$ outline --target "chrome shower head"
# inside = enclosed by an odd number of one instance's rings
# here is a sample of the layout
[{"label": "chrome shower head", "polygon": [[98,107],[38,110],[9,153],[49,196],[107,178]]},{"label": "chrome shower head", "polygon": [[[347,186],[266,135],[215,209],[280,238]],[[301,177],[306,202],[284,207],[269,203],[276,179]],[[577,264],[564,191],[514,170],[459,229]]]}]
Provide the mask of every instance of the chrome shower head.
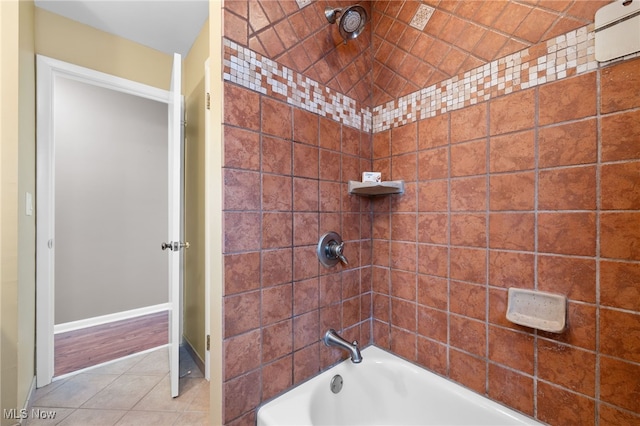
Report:
[{"label": "chrome shower head", "polygon": [[346,8],[333,8],[327,7],[325,10],[325,15],[329,23],[337,23],[338,25],[339,31],[344,40],[345,45],[348,40],[354,39],[361,34],[368,19],[367,11],[360,5],[354,5]]}]

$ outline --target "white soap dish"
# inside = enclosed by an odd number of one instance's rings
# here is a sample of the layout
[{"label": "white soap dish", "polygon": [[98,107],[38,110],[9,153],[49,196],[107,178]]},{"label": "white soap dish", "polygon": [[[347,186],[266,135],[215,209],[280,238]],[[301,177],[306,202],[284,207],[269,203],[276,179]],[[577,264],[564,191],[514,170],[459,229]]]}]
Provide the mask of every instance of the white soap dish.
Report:
[{"label": "white soap dish", "polygon": [[394,194],[404,194],[404,180],[399,180],[397,181],[367,182],[348,181],[348,190],[349,194],[370,196]]},{"label": "white soap dish", "polygon": [[566,323],[566,296],[537,291],[514,288],[508,288],[508,304],[506,316],[509,321],[517,324],[550,332],[556,333],[560,333],[565,329]]}]

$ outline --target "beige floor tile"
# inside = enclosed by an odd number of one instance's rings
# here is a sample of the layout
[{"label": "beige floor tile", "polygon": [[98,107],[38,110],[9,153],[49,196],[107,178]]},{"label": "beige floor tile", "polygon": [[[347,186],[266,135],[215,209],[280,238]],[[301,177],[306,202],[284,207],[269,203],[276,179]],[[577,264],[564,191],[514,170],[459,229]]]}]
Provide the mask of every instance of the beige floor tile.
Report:
[{"label": "beige floor tile", "polygon": [[139,411],[128,411],[116,424],[116,426],[170,426],[174,424],[181,413],[175,412],[161,412]]},{"label": "beige floor tile", "polygon": [[139,362],[127,371],[125,374],[144,375],[161,375],[163,376],[169,372],[169,354],[167,348],[163,348],[149,353]]},{"label": "beige floor tile", "polygon": [[180,379],[180,397],[171,398],[168,362],[168,350],[163,348],[156,351],[129,358],[75,375],[55,382],[36,391],[34,395],[34,409],[40,409],[46,412],[56,411],[55,419],[28,419],[27,424],[38,426],[52,425],[111,426],[116,425],[155,426],[174,425],[187,426],[208,424],[209,396],[209,382],[202,378],[193,378],[201,374],[192,361],[184,360],[181,367],[195,368],[194,374]]},{"label": "beige floor tile", "polygon": [[184,411],[195,398],[197,391],[197,385],[199,381],[205,379],[181,379],[180,386],[179,396],[175,398],[170,398],[170,377],[167,375],[133,408],[134,410],[157,411]]},{"label": "beige floor tile", "polygon": [[123,410],[109,410],[87,409],[77,409],[62,421],[58,424],[61,426],[114,426],[127,412]]},{"label": "beige floor tile", "polygon": [[133,356],[115,361],[116,362],[110,362],[95,368],[88,371],[93,374],[122,374],[131,369],[145,358],[148,354],[137,354]]},{"label": "beige floor tile", "polygon": [[116,379],[118,375],[106,375],[86,374],[82,373],[68,379],[61,385],[39,398],[34,400],[34,406],[51,407],[78,408]]},{"label": "beige floor tile", "polygon": [[180,380],[180,395],[184,395],[185,399],[191,403],[197,396],[201,395],[204,390],[201,385],[206,382],[208,384],[205,378],[197,378],[193,379],[189,378],[185,378]]},{"label": "beige floor tile", "polygon": [[191,401],[185,411],[193,411],[208,412],[210,403],[209,398],[210,394],[209,392],[210,386],[208,381],[203,378],[201,379],[181,379],[184,380],[193,380],[195,385],[192,391],[195,395],[192,401]]},{"label": "beige floor tile", "polygon": [[183,412],[174,424],[176,426],[209,426],[209,417],[208,412]]},{"label": "beige floor tile", "polygon": [[119,409],[129,410],[136,404],[158,384],[162,377],[156,376],[122,375],[82,405],[82,408]]},{"label": "beige floor tile", "polygon": [[29,417],[27,418],[26,425],[41,426],[47,426],[56,425],[70,415],[76,409],[70,408],[42,407],[36,407],[29,410]]},{"label": "beige floor tile", "polygon": [[34,394],[32,398],[34,401],[40,398],[64,384],[64,383],[70,379],[66,378],[65,379],[61,379],[59,380],[53,381],[49,384],[43,387],[39,388],[36,389]]}]

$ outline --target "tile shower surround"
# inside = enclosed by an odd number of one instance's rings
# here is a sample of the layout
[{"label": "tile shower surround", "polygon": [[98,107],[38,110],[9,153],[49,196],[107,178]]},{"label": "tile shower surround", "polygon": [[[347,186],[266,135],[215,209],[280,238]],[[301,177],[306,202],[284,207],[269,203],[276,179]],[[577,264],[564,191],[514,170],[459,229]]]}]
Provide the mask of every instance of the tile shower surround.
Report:
[{"label": "tile shower surround", "polygon": [[[551,424],[631,424],[640,422],[640,251],[640,197],[636,188],[640,171],[640,59],[632,59],[597,69],[587,55],[568,69],[548,68],[548,47],[529,60],[526,75],[507,89],[506,61],[497,61],[496,75],[484,75],[484,66],[474,71],[487,91],[469,90],[463,100],[442,96],[430,113],[419,114],[402,99],[374,113],[372,144],[367,130],[355,130],[350,117],[362,113],[350,103],[345,117],[310,111],[306,102],[286,104],[296,97],[270,88],[266,78],[260,93],[225,82],[225,423],[254,424],[257,405],[335,363],[341,354],[321,346],[319,333],[330,327],[345,329],[346,338],[375,343],[498,401]],[[567,294],[569,330],[559,335],[534,331],[505,321],[506,290],[510,285]],[[370,200],[346,195],[346,182],[370,167],[392,178],[406,180],[406,194]],[[317,237],[329,228],[343,231],[352,266],[339,272],[320,268],[314,254]],[[452,86],[466,76],[436,85],[438,91]],[[330,95],[318,105],[334,104]]]},{"label": "tile shower surround", "polygon": [[[226,81],[225,85],[224,148],[224,262],[225,271],[224,304],[224,422],[231,424],[255,424],[255,409],[262,402],[309,378],[340,359],[341,351],[324,348],[320,342],[321,331],[331,328],[340,330],[345,338],[367,343],[371,341],[371,205],[368,200],[348,196],[346,181],[359,178],[359,171],[371,168],[370,134]],[[330,230],[340,232],[348,248],[345,254],[350,263],[348,267],[323,268],[316,258],[316,246],[320,235]]]},{"label": "tile shower surround", "polygon": [[[373,342],[492,398],[550,424],[638,424],[640,420],[640,250],[640,193],[637,188],[640,176],[640,59],[636,59],[541,85],[377,133],[373,137],[373,169],[395,179],[405,179],[406,195],[373,202]],[[507,287],[533,288],[568,295],[568,329],[563,334],[540,333],[505,320]]]}]

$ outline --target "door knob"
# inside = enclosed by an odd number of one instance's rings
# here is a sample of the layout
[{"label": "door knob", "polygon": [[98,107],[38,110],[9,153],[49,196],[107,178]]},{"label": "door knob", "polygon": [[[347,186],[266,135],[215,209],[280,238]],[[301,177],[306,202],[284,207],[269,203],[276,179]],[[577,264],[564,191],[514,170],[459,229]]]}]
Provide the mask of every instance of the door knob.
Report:
[{"label": "door knob", "polygon": [[174,251],[178,251],[182,248],[189,249],[190,247],[190,243],[188,242],[171,242],[167,243],[163,242],[161,245],[161,248],[163,251],[167,249]]}]

